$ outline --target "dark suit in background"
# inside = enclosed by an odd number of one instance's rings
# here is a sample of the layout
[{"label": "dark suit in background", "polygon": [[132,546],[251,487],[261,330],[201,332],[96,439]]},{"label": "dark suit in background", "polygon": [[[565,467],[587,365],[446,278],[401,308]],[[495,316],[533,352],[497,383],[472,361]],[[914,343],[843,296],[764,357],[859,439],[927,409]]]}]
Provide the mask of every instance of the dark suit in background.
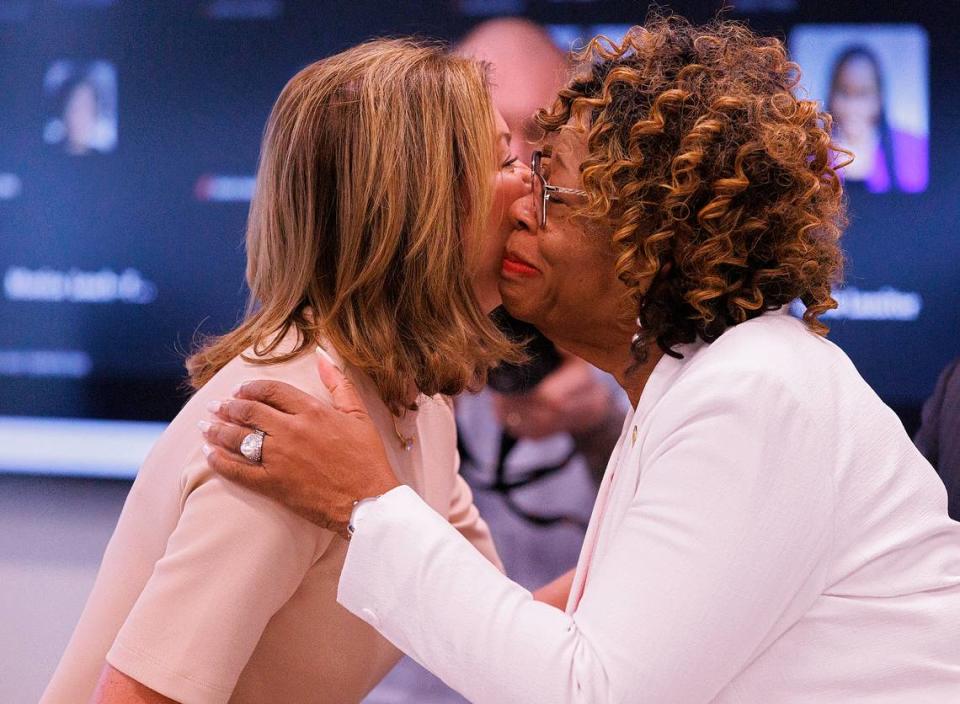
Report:
[{"label": "dark suit in background", "polygon": [[951,363],[940,375],[933,394],[925,403],[922,412],[922,423],[914,439],[918,448],[936,469],[946,486],[949,498],[949,513],[953,519],[960,520],[960,357]]}]

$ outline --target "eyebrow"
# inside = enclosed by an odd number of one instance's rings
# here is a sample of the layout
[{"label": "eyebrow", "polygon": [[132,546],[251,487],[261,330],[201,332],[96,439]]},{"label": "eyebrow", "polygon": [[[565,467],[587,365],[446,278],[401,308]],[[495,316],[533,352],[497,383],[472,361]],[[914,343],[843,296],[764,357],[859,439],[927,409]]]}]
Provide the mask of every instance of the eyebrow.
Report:
[{"label": "eyebrow", "polygon": [[498,139],[504,139],[509,146],[512,141],[512,133],[508,132],[500,132]]}]

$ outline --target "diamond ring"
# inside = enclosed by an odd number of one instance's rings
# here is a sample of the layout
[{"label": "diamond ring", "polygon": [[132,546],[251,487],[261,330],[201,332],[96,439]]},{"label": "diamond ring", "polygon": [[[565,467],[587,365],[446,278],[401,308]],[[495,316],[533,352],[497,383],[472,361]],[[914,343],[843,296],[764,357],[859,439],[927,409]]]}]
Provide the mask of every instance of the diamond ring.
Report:
[{"label": "diamond ring", "polygon": [[259,430],[254,430],[243,438],[240,448],[240,452],[245,458],[254,463],[259,464],[262,462],[262,450],[265,433]]}]

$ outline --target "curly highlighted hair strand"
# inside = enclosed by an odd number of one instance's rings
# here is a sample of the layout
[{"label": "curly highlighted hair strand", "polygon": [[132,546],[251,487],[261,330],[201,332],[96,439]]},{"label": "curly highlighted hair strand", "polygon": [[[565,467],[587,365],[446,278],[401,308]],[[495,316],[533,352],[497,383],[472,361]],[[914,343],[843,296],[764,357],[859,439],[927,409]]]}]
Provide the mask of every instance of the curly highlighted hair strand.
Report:
[{"label": "curly highlighted hair strand", "polygon": [[730,327],[799,299],[807,306],[803,318],[810,330],[825,336],[827,328],[817,317],[836,306],[830,287],[841,279],[843,258],[838,241],[846,222],[844,196],[837,170],[848,162],[849,153],[831,141],[831,117],[814,102],[796,96],[800,72],[778,39],[759,36],[738,23],[718,20],[698,27],[678,17],[658,15],[628,33],[620,45],[598,36],[577,56],[585,70],[562,90],[552,107],[537,114],[538,124],[549,133],[560,131],[574,114],[588,117],[588,155],[580,167],[583,186],[590,197],[581,214],[610,226],[618,258],[617,271],[636,306],[642,330],[632,349],[638,361],[645,358],[647,346],[655,341],[664,352],[678,357],[672,346],[700,338],[710,343]]}]

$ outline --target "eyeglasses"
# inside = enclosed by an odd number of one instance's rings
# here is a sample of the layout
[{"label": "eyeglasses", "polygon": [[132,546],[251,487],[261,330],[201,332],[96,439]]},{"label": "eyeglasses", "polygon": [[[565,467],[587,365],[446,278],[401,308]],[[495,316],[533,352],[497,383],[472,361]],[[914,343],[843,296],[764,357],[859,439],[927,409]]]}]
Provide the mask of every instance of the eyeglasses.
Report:
[{"label": "eyeglasses", "polygon": [[584,190],[549,185],[542,173],[542,160],[545,155],[541,149],[533,152],[531,161],[532,181],[533,194],[538,207],[539,221],[540,228],[545,228],[547,223],[547,204],[552,194],[563,194],[584,197],[588,195]]}]

